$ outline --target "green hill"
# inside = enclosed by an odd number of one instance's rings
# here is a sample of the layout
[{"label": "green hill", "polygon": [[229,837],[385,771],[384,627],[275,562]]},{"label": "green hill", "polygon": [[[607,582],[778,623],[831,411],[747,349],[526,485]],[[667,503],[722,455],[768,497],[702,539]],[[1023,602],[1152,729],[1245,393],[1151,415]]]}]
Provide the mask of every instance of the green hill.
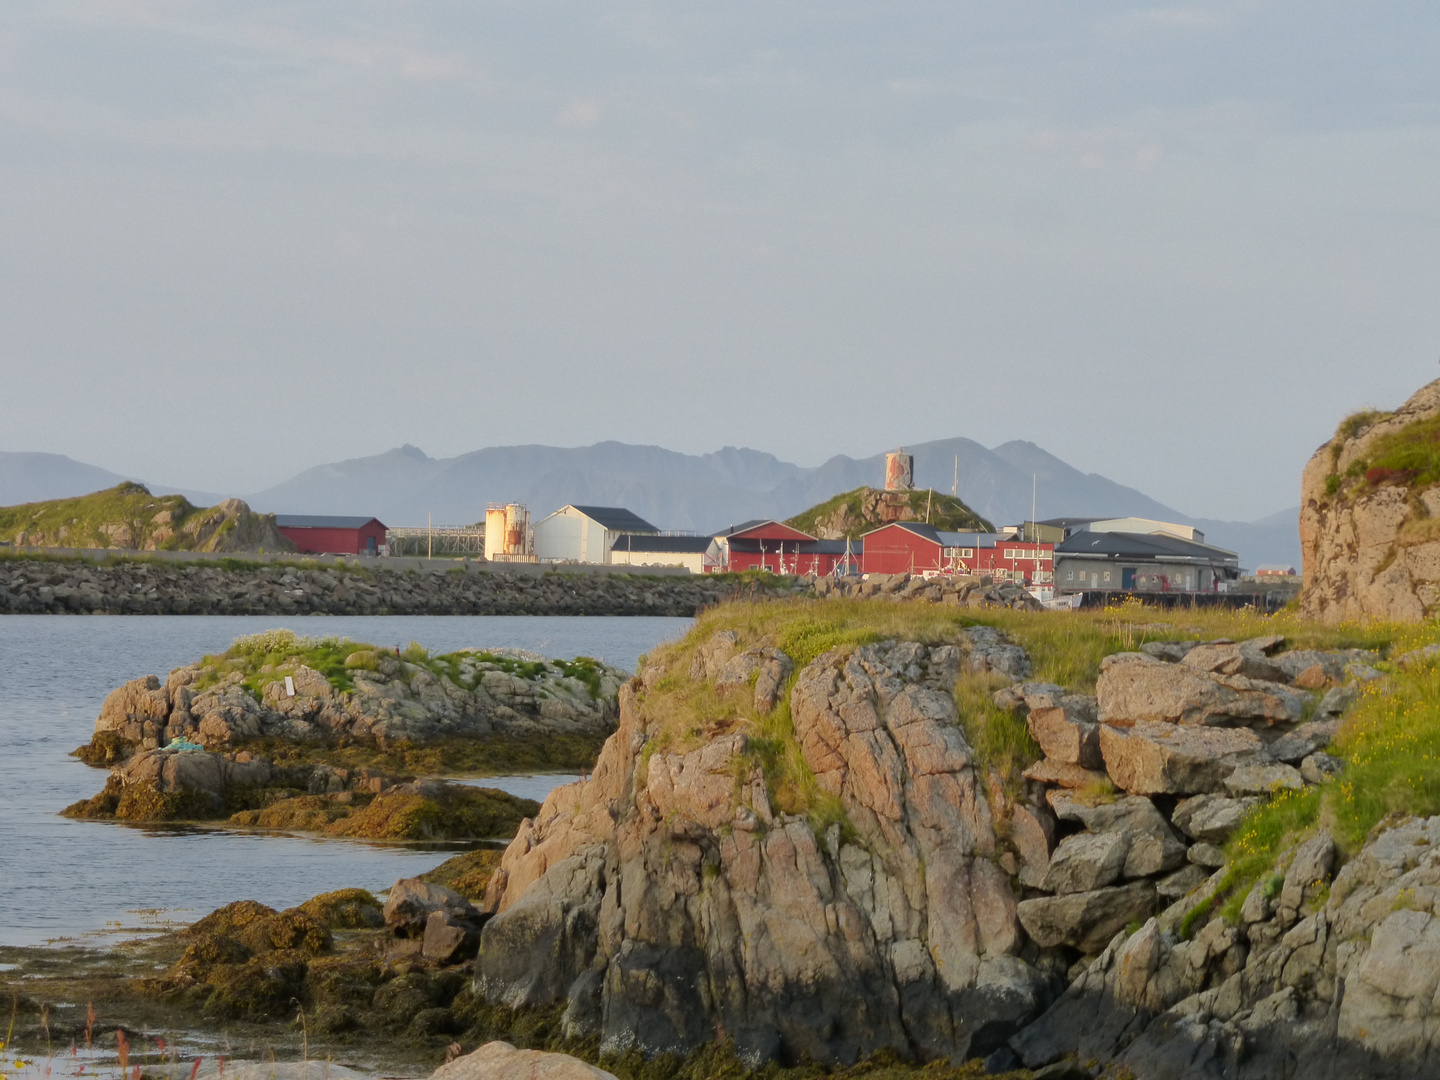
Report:
[{"label": "green hill", "polygon": [[787,524],[822,539],[855,539],[864,533],[892,521],[910,521],[927,522],[942,531],[993,531],[993,526],[957,498],[927,489],[908,492],[889,492],[863,487],[833,497],[788,520]]},{"label": "green hill", "polygon": [[112,488],[79,497],[0,507],[0,542],[19,546],[229,552],[265,550],[274,552],[295,551],[294,545],[277,531],[273,515],[254,514],[242,500],[231,499],[209,508],[197,508],[181,495],[154,496],[143,485],[127,482]]}]

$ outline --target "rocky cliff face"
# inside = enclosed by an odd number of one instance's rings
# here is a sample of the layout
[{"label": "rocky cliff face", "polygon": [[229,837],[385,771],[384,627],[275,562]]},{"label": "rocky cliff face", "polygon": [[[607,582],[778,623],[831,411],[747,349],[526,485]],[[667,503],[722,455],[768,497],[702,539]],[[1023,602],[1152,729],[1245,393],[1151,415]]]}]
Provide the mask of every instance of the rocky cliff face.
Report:
[{"label": "rocky cliff face", "polygon": [[1440,611],[1440,530],[1430,526],[1440,515],[1440,486],[1417,487],[1406,471],[1372,467],[1376,444],[1440,416],[1440,383],[1440,379],[1422,388],[1393,414],[1361,413],[1352,418],[1309,460],[1303,475],[1300,525],[1303,560],[1302,610],[1306,616],[1332,623],[1368,618],[1420,620]]},{"label": "rocky cliff face", "polygon": [[[976,626],[939,645],[900,640],[828,651],[796,672],[783,652],[725,630],[696,648],[685,672],[653,667],[620,692],[620,728],[604,747],[592,780],[557,790],[517,835],[490,884],[474,989],[483,999],[513,1007],[563,1008],[565,1029],[615,1050],[686,1051],[712,1039],[732,1039],[742,1058],[844,1062],[885,1048],[920,1059],[985,1057],[992,1068],[1045,1066],[1067,1055],[1130,1067],[1138,1077],[1292,1077],[1299,1059],[1317,1076],[1424,1075],[1440,956],[1432,957],[1431,877],[1440,882],[1440,821],[1411,823],[1375,839],[1332,883],[1336,849],[1323,831],[1287,854],[1280,877],[1256,884],[1235,924],[1210,910],[1227,883],[1222,845],[1260,798],[1332,780],[1340,763],[1324,752],[1359,684],[1379,677],[1373,652],[1284,650],[1280,638],[1158,644],[1107,659],[1093,697],[1030,681],[1028,656],[993,630]],[[994,703],[1021,715],[1043,753],[1018,791],[978,761],[951,691],[977,672],[1002,682]],[[765,718],[788,706],[795,747],[821,796],[807,814],[786,811],[776,787]],[[685,679],[733,707],[677,745],[663,688]]]}]

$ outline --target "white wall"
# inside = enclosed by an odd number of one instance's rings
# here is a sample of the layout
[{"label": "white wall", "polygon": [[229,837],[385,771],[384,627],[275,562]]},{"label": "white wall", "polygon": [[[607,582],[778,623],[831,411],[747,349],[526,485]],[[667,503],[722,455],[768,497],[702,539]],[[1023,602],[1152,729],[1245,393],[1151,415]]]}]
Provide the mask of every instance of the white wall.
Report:
[{"label": "white wall", "polygon": [[610,562],[614,565],[626,565],[641,568],[645,566],[655,566],[684,567],[694,574],[704,573],[704,553],[697,552],[689,553],[626,551],[623,545],[611,552]]},{"label": "white wall", "polygon": [[609,537],[606,530],[599,524],[571,507],[564,507],[534,525],[534,551],[539,560],[560,560],[590,563],[605,563],[609,561],[607,549]]}]

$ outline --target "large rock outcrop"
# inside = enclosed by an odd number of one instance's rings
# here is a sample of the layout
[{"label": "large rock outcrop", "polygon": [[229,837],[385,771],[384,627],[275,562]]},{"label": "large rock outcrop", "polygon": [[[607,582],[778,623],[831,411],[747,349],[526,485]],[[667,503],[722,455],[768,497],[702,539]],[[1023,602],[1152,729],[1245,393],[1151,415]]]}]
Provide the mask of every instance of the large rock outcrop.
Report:
[{"label": "large rock outcrop", "polygon": [[1440,611],[1440,529],[1431,527],[1440,514],[1440,485],[1418,487],[1405,471],[1373,467],[1374,450],[1381,441],[1440,417],[1440,383],[1439,379],[1423,387],[1393,414],[1361,413],[1342,424],[1335,437],[1317,450],[1303,471],[1300,528],[1303,562],[1302,613],[1328,623],[1370,618],[1420,621]]},{"label": "large rock outcrop", "polygon": [[1017,845],[1001,840],[998,820],[1037,812],[1015,806],[977,770],[950,693],[959,670],[994,644],[984,632],[951,646],[890,642],[824,653],[797,674],[789,700],[800,752],[819,787],[845,814],[828,827],[775,808],[765,778],[765,748],[738,731],[718,732],[691,747],[653,749],[662,724],[647,713],[646,690],[667,674],[657,669],[621,692],[621,726],[603,750],[592,780],[553,792],[536,821],[521,830],[491,882],[475,987],[483,998],[512,1006],[566,1004],[565,1023],[572,1033],[599,1033],[605,1048],[679,1052],[728,1034],[745,1060],[798,1059],[847,1062],[884,1048],[924,1057],[987,1054],[1042,1008],[1056,988],[1052,967],[1021,930],[1013,877]]},{"label": "large rock outcrop", "polygon": [[[620,692],[620,728],[603,749],[592,780],[554,791],[535,820],[523,824],[490,882],[475,987],[479,997],[512,1007],[563,1008],[565,1030],[613,1050],[682,1051],[728,1036],[744,1058],[845,1062],[884,1049],[923,1059],[987,1057],[994,1066],[1047,1064],[1081,1046],[1082,1057],[1166,1064],[1194,1043],[1192,1030],[1144,1058],[1134,1039],[1161,1040],[1154,1019],[1260,964],[1235,1006],[1218,1020],[1232,1049],[1266,1037],[1271,1025],[1319,1014],[1333,992],[1315,915],[1335,860],[1327,837],[1292,852],[1283,886],[1247,900],[1245,926],[1230,927],[1208,910],[1226,875],[1221,845],[1263,797],[1278,789],[1331,781],[1335,760],[1322,753],[1359,681],[1377,676],[1371,652],[1282,652],[1283,639],[1168,643],[1108,660],[1093,698],[1025,679],[1030,658],[990,628],[976,626],[945,646],[893,641],[826,652],[794,674],[787,698],[796,746],[828,811],[786,814],[774,783],[776,744],[758,733],[776,700],[768,691],[789,658],[723,630],[692,650],[684,676],[735,705],[734,717],[676,740],[673,690],[683,673],[655,667]],[[958,677],[1010,681],[994,694],[997,707],[1019,711],[1050,756],[1029,770],[1023,798],[977,764],[952,692]],[[1414,1026],[1414,1002],[1376,998],[1368,1007]],[[1345,939],[1331,936],[1337,972],[1348,962]],[[1430,923],[1394,927],[1425,943]],[[1231,1072],[1215,1076],[1289,1077],[1285,1071]],[[1281,990],[1302,995],[1295,1008],[1270,998]],[[1373,903],[1350,933],[1382,918]]]}]

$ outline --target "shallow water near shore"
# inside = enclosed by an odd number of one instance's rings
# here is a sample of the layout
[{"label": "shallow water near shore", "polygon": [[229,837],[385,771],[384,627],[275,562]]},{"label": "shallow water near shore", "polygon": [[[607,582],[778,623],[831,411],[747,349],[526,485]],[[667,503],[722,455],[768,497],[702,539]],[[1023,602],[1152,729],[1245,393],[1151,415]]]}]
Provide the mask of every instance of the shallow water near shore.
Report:
[{"label": "shallow water near shore", "polygon": [[[592,656],[631,671],[643,652],[684,632],[691,620],[653,617],[440,616],[436,617],[0,616],[0,944],[27,945],[99,938],[188,922],[229,901],[250,898],[283,909],[324,891],[353,886],[382,891],[398,878],[427,871],[454,851],[453,846],[415,847],[187,827],[150,827],[63,819],[58,811],[102,788],[106,774],[67,755],[88,740],[105,695],[126,680],[153,673],[163,679],[170,670],[227,647],[236,636],[282,627],[313,636],[336,635],[390,647],[416,641],[438,652],[465,647],[519,647],[553,657]],[[555,783],[571,782],[572,775],[506,779],[496,785],[538,800]]]}]

